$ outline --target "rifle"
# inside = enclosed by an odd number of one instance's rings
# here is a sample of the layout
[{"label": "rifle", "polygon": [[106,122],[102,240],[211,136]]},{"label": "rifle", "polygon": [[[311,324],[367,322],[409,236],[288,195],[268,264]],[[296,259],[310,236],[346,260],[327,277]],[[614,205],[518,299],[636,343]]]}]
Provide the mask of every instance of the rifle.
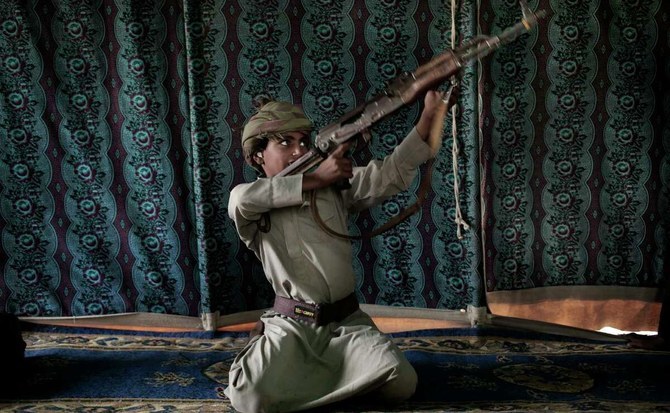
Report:
[{"label": "rifle", "polygon": [[314,146],[304,155],[280,172],[277,176],[285,176],[305,173],[319,164],[339,146],[354,139],[362,139],[366,145],[372,137],[367,131],[372,125],[400,108],[413,102],[423,93],[458,73],[467,62],[484,57],[501,46],[514,40],[522,34],[532,29],[545,14],[543,10],[534,12],[529,8],[525,0],[520,0],[522,15],[521,21],[510,27],[497,36],[478,36],[457,49],[444,52],[421,66],[411,73],[406,73],[392,81],[381,95],[363,104],[346,114],[337,121],[321,129],[317,133]]}]

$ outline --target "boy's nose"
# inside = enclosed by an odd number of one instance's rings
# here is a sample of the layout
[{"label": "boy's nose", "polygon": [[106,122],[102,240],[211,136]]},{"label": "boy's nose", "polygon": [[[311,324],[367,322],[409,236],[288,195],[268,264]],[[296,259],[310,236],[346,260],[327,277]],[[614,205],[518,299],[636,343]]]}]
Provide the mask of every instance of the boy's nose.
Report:
[{"label": "boy's nose", "polygon": [[296,146],[298,147],[294,148],[293,154],[296,155],[301,155],[306,152],[306,148],[302,146]]}]

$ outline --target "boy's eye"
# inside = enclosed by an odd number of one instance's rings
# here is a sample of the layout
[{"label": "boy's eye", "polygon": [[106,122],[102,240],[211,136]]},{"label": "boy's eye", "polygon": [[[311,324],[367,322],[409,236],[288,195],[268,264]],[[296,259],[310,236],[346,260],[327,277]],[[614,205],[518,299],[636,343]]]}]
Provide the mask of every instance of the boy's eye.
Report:
[{"label": "boy's eye", "polygon": [[290,143],[286,140],[280,140],[279,144],[283,146],[288,146],[289,144]]}]

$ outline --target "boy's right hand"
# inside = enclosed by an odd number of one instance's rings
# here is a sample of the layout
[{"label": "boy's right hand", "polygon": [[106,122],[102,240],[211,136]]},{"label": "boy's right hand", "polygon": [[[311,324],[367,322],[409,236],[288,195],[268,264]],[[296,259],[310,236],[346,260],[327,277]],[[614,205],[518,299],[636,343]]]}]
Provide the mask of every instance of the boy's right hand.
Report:
[{"label": "boy's right hand", "polygon": [[339,146],[319,165],[315,171],[304,175],[303,180],[303,190],[309,190],[327,187],[337,182],[350,179],[353,175],[353,163],[346,155],[351,144],[347,143]]}]

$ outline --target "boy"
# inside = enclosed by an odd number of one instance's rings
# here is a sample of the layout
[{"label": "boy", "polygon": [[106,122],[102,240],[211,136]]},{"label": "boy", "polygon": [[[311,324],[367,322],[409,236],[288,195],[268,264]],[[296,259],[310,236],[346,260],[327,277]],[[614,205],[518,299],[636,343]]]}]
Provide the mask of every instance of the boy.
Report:
[{"label": "boy", "polygon": [[[345,146],[339,147],[312,172],[281,177],[274,176],[308,151],[312,125],[299,107],[283,102],[266,102],[244,127],[242,141],[246,161],[261,172],[261,177],[254,182],[236,186],[231,192],[228,215],[234,220],[239,236],[258,257],[276,294],[275,306],[262,316],[263,332],[253,337],[232,363],[226,393],[235,409],[241,412],[287,412],[313,408],[363,394],[387,402],[400,402],[414,394],[417,381],[416,373],[397,346],[377,329],[370,317],[359,309],[354,291],[355,283],[350,242],[329,235],[319,227],[311,215],[309,204],[310,192],[315,191],[319,214],[329,227],[340,233],[347,233],[347,210],[367,208],[407,188],[416,176],[419,165],[431,157],[431,149],[426,143],[434,112],[443,97],[438,92],[428,92],[424,100],[424,109],[416,126],[398,147],[382,161],[373,161],[365,167],[353,167]],[[336,189],[331,185],[343,179],[350,180],[351,187],[344,190]]]}]

